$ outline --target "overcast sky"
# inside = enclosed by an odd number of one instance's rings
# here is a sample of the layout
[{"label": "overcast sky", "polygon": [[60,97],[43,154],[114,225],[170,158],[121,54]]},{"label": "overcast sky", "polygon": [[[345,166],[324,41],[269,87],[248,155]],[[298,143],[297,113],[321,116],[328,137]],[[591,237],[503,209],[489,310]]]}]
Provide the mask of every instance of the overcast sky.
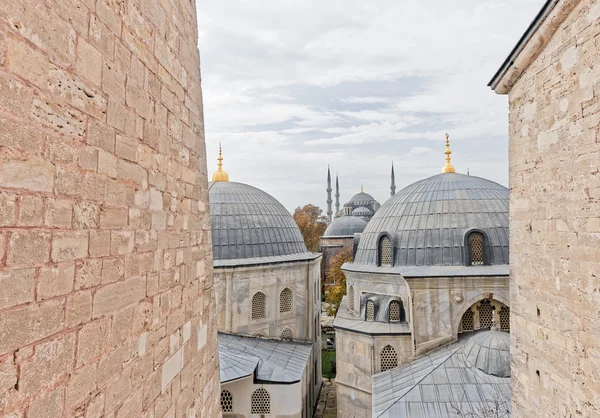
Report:
[{"label": "overcast sky", "polygon": [[198,3],[199,34],[208,166],[209,174],[215,170],[218,144],[223,143],[224,169],[230,174],[230,180],[250,184],[272,194],[290,210],[311,202],[325,210],[327,165],[331,165],[332,175],[339,173],[342,205],[364,185],[364,189],[382,203],[389,197],[390,169],[394,161],[397,191],[418,180],[440,173],[444,162],[444,133],[450,133],[453,163],[459,173],[469,173],[508,185],[507,150],[507,97],[494,94],[486,85],[543,4],[543,0],[219,0]]}]

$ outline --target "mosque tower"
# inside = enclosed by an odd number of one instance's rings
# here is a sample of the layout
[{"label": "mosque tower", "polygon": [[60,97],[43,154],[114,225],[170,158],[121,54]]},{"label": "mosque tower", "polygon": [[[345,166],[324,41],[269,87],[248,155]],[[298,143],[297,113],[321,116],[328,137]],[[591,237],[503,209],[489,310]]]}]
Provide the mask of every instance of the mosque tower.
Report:
[{"label": "mosque tower", "polygon": [[339,216],[340,216],[340,203],[339,199],[340,195],[339,190],[339,180],[337,172],[336,175],[336,192],[335,196],[336,200],[335,205],[335,210],[336,217]]},{"label": "mosque tower", "polygon": [[331,207],[332,201],[331,194],[332,190],[331,185],[331,180],[330,169],[328,165],[327,180],[327,214],[328,222],[331,223],[332,221],[332,205]]},{"label": "mosque tower", "polygon": [[396,189],[395,180],[395,176],[393,163],[392,161],[391,176],[391,183],[390,190],[391,188],[390,196],[394,197]]}]

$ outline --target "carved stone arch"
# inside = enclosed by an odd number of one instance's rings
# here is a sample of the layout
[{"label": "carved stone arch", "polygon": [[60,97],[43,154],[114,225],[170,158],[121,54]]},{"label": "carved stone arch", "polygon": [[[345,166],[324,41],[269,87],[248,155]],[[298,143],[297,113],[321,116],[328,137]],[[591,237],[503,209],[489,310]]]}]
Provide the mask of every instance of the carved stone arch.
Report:
[{"label": "carved stone arch", "polygon": [[455,325],[453,328],[453,337],[457,339],[462,318],[465,312],[472,307],[477,303],[483,300],[488,299],[494,300],[501,303],[510,308],[509,300],[501,295],[488,292],[483,292],[465,302],[455,317]]},{"label": "carved stone arch", "polygon": [[471,252],[469,244],[469,236],[474,233],[482,234],[483,238],[484,265],[492,265],[495,263],[494,256],[489,236],[486,231],[476,228],[470,228],[464,232],[463,237],[463,244],[462,251],[463,263],[467,266],[471,265]]}]

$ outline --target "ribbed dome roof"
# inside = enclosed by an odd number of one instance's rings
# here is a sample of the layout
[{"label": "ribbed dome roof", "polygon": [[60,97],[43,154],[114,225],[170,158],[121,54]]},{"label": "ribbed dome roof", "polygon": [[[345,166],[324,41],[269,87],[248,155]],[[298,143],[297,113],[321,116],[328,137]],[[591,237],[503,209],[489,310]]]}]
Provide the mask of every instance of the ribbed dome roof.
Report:
[{"label": "ribbed dome roof", "polygon": [[246,184],[231,182],[215,182],[209,184],[209,197],[214,260],[220,260],[241,259],[287,255],[307,252],[302,236],[291,214],[273,197],[261,190]]},{"label": "ribbed dome roof", "polygon": [[343,216],[334,219],[332,223],[328,226],[324,233],[324,237],[347,236],[351,236],[355,233],[362,233],[368,223],[362,219],[358,217],[352,216]]},{"label": "ribbed dome roof", "polygon": [[354,263],[376,265],[377,247],[377,240],[382,232],[390,233],[394,240],[394,266],[452,266],[465,265],[464,249],[466,232],[473,229],[483,231],[487,236],[486,250],[489,255],[488,264],[508,264],[509,258],[508,230],[509,190],[504,186],[482,178],[453,173],[445,173],[428,178],[409,185],[383,204],[370,221],[362,234],[355,258]]},{"label": "ribbed dome roof", "polygon": [[353,210],[352,213],[354,215],[371,215],[373,212],[369,209],[363,206],[362,206]]},{"label": "ribbed dome roof", "polygon": [[349,200],[348,204],[349,203],[356,203],[360,204],[362,203],[373,202],[375,201],[374,197],[367,193],[363,192],[360,192],[356,194]]},{"label": "ribbed dome roof", "polygon": [[479,332],[473,336],[466,342],[463,353],[468,363],[487,374],[502,377],[510,377],[510,338],[508,333],[501,331],[491,330]]}]

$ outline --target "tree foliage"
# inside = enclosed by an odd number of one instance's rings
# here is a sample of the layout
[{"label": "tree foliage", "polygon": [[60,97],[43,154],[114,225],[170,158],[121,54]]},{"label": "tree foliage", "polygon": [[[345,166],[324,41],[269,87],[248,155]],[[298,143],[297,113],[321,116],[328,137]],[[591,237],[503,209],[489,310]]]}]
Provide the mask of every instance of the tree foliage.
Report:
[{"label": "tree foliage", "polygon": [[326,287],[325,300],[329,305],[327,309],[330,316],[335,316],[343,297],[346,293],[346,278],[341,269],[342,265],[347,262],[351,262],[353,258],[353,254],[352,247],[348,247],[333,257],[326,273],[326,283],[334,283],[336,284]]},{"label": "tree foliage", "polygon": [[327,218],[322,215],[322,210],[318,207],[312,204],[308,204],[303,207],[298,207],[294,212],[293,217],[301,232],[306,246],[309,251],[315,252],[319,252],[319,241],[324,232],[327,227]]}]

